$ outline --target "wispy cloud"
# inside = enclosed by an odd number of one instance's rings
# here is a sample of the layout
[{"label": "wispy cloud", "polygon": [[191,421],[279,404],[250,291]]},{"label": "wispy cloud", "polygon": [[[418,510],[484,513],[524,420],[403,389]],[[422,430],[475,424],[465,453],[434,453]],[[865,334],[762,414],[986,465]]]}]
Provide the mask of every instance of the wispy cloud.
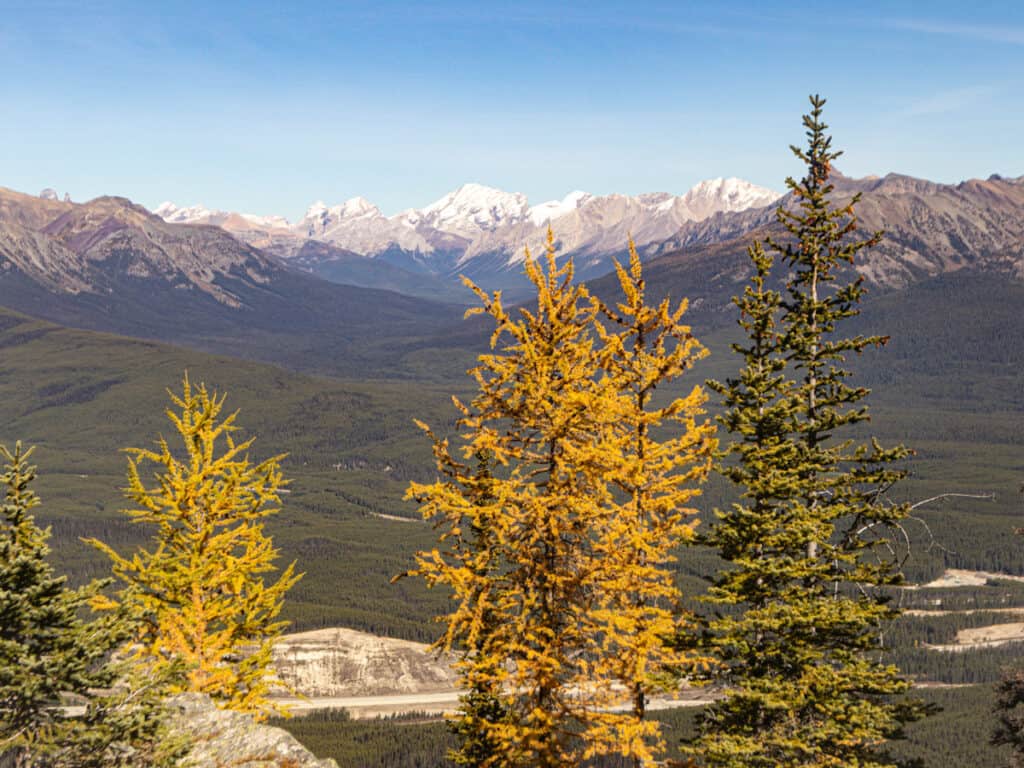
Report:
[{"label": "wispy cloud", "polygon": [[909,116],[937,115],[958,112],[969,108],[995,94],[998,89],[993,86],[975,86],[947,90],[914,100],[902,110],[902,114]]},{"label": "wispy cloud", "polygon": [[982,25],[965,23],[916,19],[892,19],[885,22],[888,27],[922,33],[948,36],[974,40],[1005,43],[1017,45],[1024,45],[1024,27],[1009,25]]}]

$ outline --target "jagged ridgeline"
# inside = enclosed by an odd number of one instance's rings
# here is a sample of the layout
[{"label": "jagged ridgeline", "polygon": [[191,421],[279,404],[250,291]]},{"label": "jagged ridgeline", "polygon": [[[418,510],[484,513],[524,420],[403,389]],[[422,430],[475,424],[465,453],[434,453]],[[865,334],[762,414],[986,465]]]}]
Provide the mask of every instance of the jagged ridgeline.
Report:
[{"label": "jagged ridgeline", "polygon": [[381,287],[407,276],[402,284],[418,296],[473,299],[454,277],[463,273],[485,288],[502,288],[508,296],[530,297],[533,288],[523,274],[523,249],[542,249],[549,223],[557,233],[562,252],[574,252],[580,277],[599,275],[611,269],[611,257],[625,253],[625,242],[631,237],[640,249],[648,254],[687,224],[703,220],[717,213],[741,211],[773,203],[779,196],[777,192],[734,178],[703,181],[681,196],[666,193],[593,195],[582,191],[571,192],[562,199],[531,205],[526,196],[474,183],[466,184],[421,209],[409,209],[389,217],[362,196],[335,206],[315,202],[300,221],[292,223],[280,216],[260,216],[163,203],[154,211],[169,222],[215,224],[252,244],[333,281]]}]

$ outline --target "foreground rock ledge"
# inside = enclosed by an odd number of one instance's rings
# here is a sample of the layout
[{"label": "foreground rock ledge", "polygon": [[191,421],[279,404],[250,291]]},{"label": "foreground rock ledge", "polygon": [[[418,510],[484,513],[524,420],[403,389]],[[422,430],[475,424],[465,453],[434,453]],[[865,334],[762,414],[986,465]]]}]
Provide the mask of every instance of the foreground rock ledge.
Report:
[{"label": "foreground rock ledge", "polygon": [[188,734],[193,746],[191,752],[180,764],[184,768],[339,768],[334,759],[318,759],[290,734],[283,729],[256,723],[250,715],[218,709],[208,697],[200,694],[182,694],[169,699],[168,706],[171,713],[171,726],[174,732]]}]

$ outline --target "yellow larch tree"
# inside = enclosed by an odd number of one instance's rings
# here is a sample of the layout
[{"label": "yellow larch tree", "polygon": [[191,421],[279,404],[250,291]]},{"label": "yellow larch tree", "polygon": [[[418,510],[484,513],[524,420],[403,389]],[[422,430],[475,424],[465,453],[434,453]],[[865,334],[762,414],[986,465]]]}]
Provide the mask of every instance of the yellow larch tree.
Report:
[{"label": "yellow larch tree", "polygon": [[[464,687],[489,695],[464,702],[458,725],[464,746],[454,756],[461,765],[569,767],[599,755],[618,754],[648,762],[657,746],[657,729],[632,712],[612,711],[625,700],[620,682],[633,680],[638,667],[646,685],[646,667],[680,659],[654,648],[656,632],[676,626],[666,616],[673,593],[657,569],[668,561],[663,552],[687,535],[686,510],[663,514],[666,525],[624,522],[630,510],[623,490],[636,484],[639,496],[657,511],[674,468],[700,464],[701,458],[672,459],[636,441],[636,399],[626,360],[628,333],[599,330],[600,302],[574,281],[572,260],[558,267],[551,231],[542,266],[527,255],[525,272],[537,290],[536,310],[521,308],[515,317],[505,309],[499,292],[491,296],[470,283],[484,306],[469,313],[486,313],[495,323],[491,349],[471,371],[479,392],[469,405],[455,401],[460,412],[458,450],[434,436],[434,453],[442,477],[433,484],[412,484],[409,493],[441,531],[439,548],[419,554],[414,574],[453,590],[452,606],[437,648],[455,653]],[[665,420],[695,418],[702,398],[698,393],[658,414]],[[685,342],[659,365],[669,377],[694,356],[696,348]],[[622,571],[636,569],[630,557],[646,546],[655,552],[640,575],[630,579]],[[681,483],[699,480],[703,470],[683,473],[669,504],[688,499]],[[703,446],[708,434],[699,430],[689,443],[674,443],[666,451]],[[485,455],[496,465],[484,476],[473,458]],[[658,459],[637,464],[632,455],[638,446]],[[637,540],[654,535],[679,537],[654,546]],[[629,601],[611,592],[632,589]],[[625,601],[631,607],[624,620],[619,612]],[[630,637],[649,621],[642,637]],[[610,658],[627,653],[625,663]]]},{"label": "yellow larch tree", "polygon": [[612,434],[621,459],[610,478],[616,491],[611,523],[598,548],[606,570],[598,622],[605,627],[601,675],[615,678],[629,693],[633,720],[620,736],[626,740],[621,754],[631,755],[635,767],[652,765],[663,748],[658,722],[645,719],[650,693],[672,686],[696,666],[705,667],[710,661],[665,641],[666,637],[695,631],[697,622],[683,611],[671,566],[674,548],[692,539],[698,511],[691,506],[709,472],[715,445],[713,424],[702,418],[706,394],[700,385],[662,404],[654,403],[655,390],[672,382],[708,353],[682,321],[687,305],[685,298],[673,307],[667,298],[655,306],[648,305],[640,256],[631,240],[628,267],[614,264],[624,299],[614,305],[600,303],[601,315],[609,325],[596,325],[602,342],[601,364],[621,396]]},{"label": "yellow larch tree", "polygon": [[[169,392],[174,408],[166,411],[184,445],[177,455],[162,436],[155,450],[129,448],[127,497],[136,507],[124,511],[135,523],[156,525],[151,547],[124,557],[95,538],[88,541],[110,557],[115,575],[126,584],[116,599],[138,610],[144,620],[133,647],[153,664],[157,673],[176,667],[185,669],[171,690],[208,693],[221,707],[263,715],[270,707],[267,696],[275,682],[269,668],[273,643],[287,624],[278,620],[285,592],[299,579],[292,562],[272,584],[263,577],[274,570],[278,551],[264,531],[263,519],[278,512],[283,485],[279,455],[254,465],[247,456],[254,439],[234,442],[236,412],[222,417],[225,396],[191,385],[186,375],[181,396]],[[142,467],[155,464],[154,485],[143,481]]]}]

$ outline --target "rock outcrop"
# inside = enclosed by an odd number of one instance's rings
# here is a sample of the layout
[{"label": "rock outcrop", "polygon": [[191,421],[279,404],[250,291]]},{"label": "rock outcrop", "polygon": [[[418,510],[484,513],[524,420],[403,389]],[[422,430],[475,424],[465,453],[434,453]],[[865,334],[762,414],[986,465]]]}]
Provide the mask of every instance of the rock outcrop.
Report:
[{"label": "rock outcrop", "polygon": [[196,694],[182,694],[173,698],[169,703],[172,714],[172,727],[176,732],[189,734],[193,743],[192,751],[180,764],[181,768],[339,768],[333,759],[319,759],[302,746],[293,736],[283,729],[256,723],[250,715],[218,709],[207,696]]},{"label": "rock outcrop", "polygon": [[343,697],[436,692],[454,690],[456,678],[447,660],[436,658],[427,645],[414,642],[381,637],[344,628],[331,628],[283,636],[275,645],[273,663],[276,672],[290,688],[308,697]]}]

